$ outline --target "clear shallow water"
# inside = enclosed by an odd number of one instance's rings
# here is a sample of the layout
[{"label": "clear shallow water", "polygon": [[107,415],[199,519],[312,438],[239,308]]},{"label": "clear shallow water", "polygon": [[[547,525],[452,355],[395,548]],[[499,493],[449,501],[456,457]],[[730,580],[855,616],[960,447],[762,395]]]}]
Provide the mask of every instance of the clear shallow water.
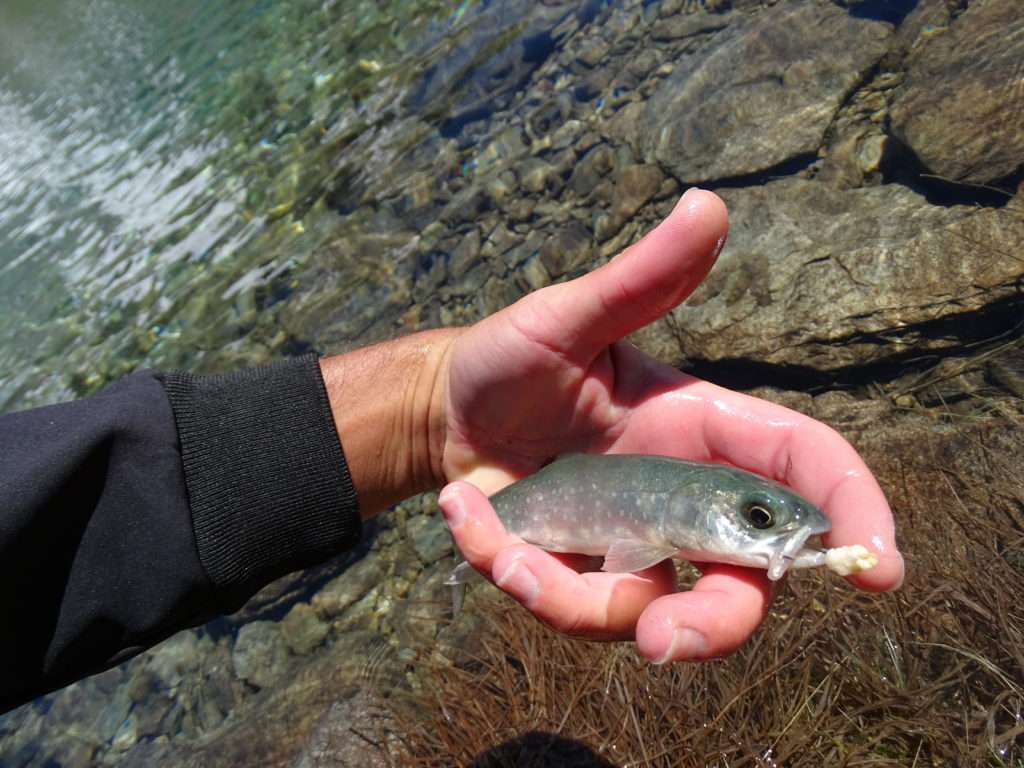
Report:
[{"label": "clear shallow water", "polygon": [[[0,243],[0,411],[86,394],[140,365],[195,365],[245,336],[256,288],[277,280],[276,294],[287,292],[287,276],[325,236],[325,227],[303,223],[331,180],[332,132],[349,123],[380,77],[417,41],[460,17],[466,2],[241,2],[119,3],[108,0],[48,0],[5,3],[0,15]],[[253,356],[258,360],[273,352],[264,345]]]}]

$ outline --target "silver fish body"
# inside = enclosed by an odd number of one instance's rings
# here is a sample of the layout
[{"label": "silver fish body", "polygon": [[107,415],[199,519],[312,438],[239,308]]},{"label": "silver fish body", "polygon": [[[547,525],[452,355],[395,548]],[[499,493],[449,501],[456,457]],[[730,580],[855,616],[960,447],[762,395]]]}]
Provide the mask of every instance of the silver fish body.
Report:
[{"label": "silver fish body", "polygon": [[766,568],[770,579],[778,580],[788,568],[821,565],[823,553],[803,547],[809,538],[829,531],[830,523],[820,510],[782,485],[736,468],[647,455],[601,455],[578,454],[561,458],[493,495],[490,501],[508,531],[544,549],[555,552],[605,556],[603,570],[619,572],[638,571],[670,557]]}]

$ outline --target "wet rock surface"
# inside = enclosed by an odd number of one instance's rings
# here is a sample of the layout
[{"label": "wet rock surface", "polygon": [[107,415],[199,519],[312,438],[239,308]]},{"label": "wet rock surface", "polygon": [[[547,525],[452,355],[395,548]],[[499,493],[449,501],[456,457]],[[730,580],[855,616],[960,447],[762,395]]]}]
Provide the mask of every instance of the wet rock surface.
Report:
[{"label": "wet rock surface", "polygon": [[[466,16],[461,33],[427,52],[418,77],[388,81],[326,139],[338,145],[333,187],[302,219],[304,229],[325,234],[302,268],[288,274],[281,298],[249,313],[251,336],[216,360],[232,364],[286,351],[336,352],[422,328],[475,321],[536,289],[594,268],[643,235],[694,181],[716,190],[730,206],[731,236],[712,274],[685,305],[633,338],[639,346],[667,363],[786,404],[829,422],[878,459],[898,446],[946,445],[936,427],[957,416],[979,424],[1020,412],[1024,200],[1016,188],[988,197],[971,188],[937,190],[926,176],[893,173],[908,146],[926,171],[976,183],[1004,179],[1021,167],[1018,34],[999,44],[997,30],[1018,29],[1011,1],[973,2],[958,15],[943,1],[922,4],[897,22],[876,16],[872,2],[666,2],[491,4]],[[469,654],[480,632],[470,606],[453,622],[444,580],[452,565],[450,540],[430,495],[408,501],[381,517],[358,558],[345,558],[273,585],[234,618],[178,635],[145,655],[0,718],[0,763],[7,765],[374,765],[380,753],[379,701],[396,689],[416,688],[417,660],[438,653]]]},{"label": "wet rock surface", "polygon": [[746,357],[772,363],[807,366],[821,370],[874,363],[899,352],[900,339],[919,354],[957,344],[955,336],[928,337],[922,326],[974,311],[1019,294],[1021,264],[1005,257],[1024,237],[1024,221],[1016,214],[999,210],[978,211],[966,206],[936,207],[906,188],[889,185],[839,192],[816,182],[794,179],[746,189],[722,190],[731,211],[730,246],[711,276],[673,316],[681,331],[683,354],[708,359]]}]

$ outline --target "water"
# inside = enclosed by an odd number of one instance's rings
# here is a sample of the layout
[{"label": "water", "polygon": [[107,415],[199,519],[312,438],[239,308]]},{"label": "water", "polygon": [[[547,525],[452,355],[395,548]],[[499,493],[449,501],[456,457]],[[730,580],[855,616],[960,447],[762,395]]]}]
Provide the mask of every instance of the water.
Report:
[{"label": "water", "polygon": [[[326,235],[307,219],[327,188],[337,147],[323,139],[342,128],[380,78],[434,20],[442,29],[452,13],[465,12],[465,2],[240,2],[120,3],[109,0],[47,0],[4,3],[0,16],[0,246],[0,411],[84,395],[136,367],[217,365],[217,351],[250,334],[252,317],[231,303],[242,294],[251,315],[255,288],[275,283],[277,293],[286,292],[287,278]],[[283,342],[274,349],[259,347],[252,359],[268,358]]]}]

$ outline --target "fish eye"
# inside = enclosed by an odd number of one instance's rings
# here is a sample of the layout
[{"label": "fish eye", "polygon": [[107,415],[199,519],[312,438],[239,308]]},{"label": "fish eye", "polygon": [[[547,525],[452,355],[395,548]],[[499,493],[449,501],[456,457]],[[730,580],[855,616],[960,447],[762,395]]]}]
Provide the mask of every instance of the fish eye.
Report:
[{"label": "fish eye", "polygon": [[751,503],[746,506],[744,510],[744,515],[749,522],[756,528],[761,530],[770,528],[774,525],[775,519],[774,513],[767,507],[759,503]]}]

